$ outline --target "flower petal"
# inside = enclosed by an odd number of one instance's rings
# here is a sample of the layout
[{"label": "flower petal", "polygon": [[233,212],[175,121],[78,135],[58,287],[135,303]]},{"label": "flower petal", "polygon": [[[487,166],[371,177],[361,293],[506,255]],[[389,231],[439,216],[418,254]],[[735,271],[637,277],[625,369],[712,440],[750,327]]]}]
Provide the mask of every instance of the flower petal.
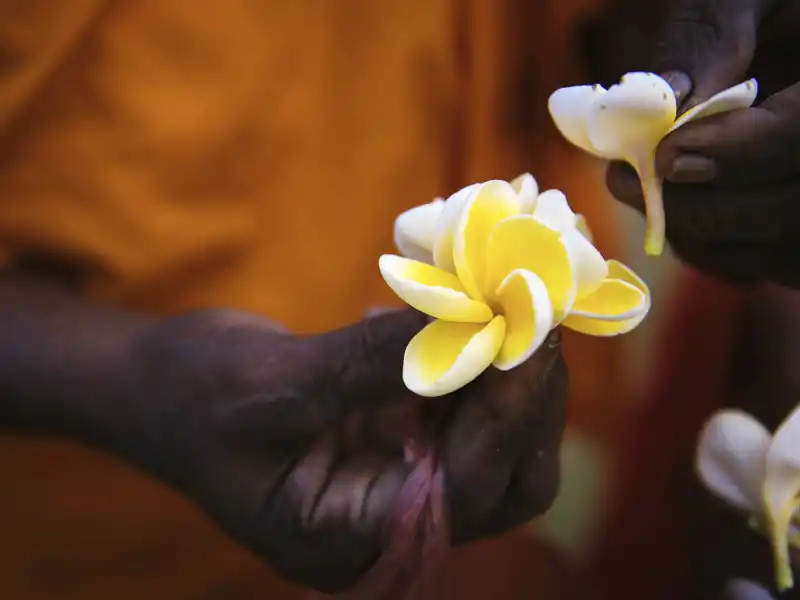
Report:
[{"label": "flower petal", "polygon": [[394,232],[395,244],[401,254],[408,258],[431,264],[435,238],[435,224],[444,207],[444,201],[438,198],[430,203],[412,208],[400,214],[395,221]]},{"label": "flower petal", "polygon": [[638,327],[647,315],[651,306],[651,297],[649,288],[644,281],[640,278],[627,266],[617,260],[608,260],[608,278],[617,279],[630,284],[638,289],[645,295],[645,305],[637,315],[623,321],[613,321],[593,319],[571,314],[564,320],[563,325],[573,330],[590,335],[604,337],[620,335],[629,332]]},{"label": "flower petal", "polygon": [[664,79],[652,73],[635,72],[626,74],[619,84],[611,87],[603,99],[595,104],[589,114],[587,130],[592,145],[600,151],[629,163],[635,168],[641,180],[646,209],[645,251],[650,255],[659,256],[663,251],[665,234],[661,180],[656,176],[654,152],[660,141],[674,124],[677,107],[674,92]]},{"label": "flower petal", "polygon": [[445,202],[443,209],[436,222],[435,229],[435,238],[433,255],[435,266],[455,274],[455,265],[453,257],[454,238],[461,214],[465,204],[470,195],[478,192],[483,184],[472,184],[461,189],[450,196]]},{"label": "flower petal", "polygon": [[386,282],[399,297],[411,306],[420,311],[435,318],[456,322],[481,323],[489,322],[493,316],[491,308],[485,304],[470,298],[456,276],[431,265],[393,255],[382,255],[379,260],[379,267],[382,275]]},{"label": "flower petal", "polygon": [[563,136],[572,144],[591,154],[605,158],[609,158],[596,149],[590,140],[588,133],[588,117],[591,111],[592,105],[606,94],[606,90],[600,85],[582,85],[562,88],[552,93],[548,100],[548,109],[556,127]]},{"label": "flower petal", "polygon": [[644,293],[633,285],[619,279],[608,278],[604,280],[595,292],[583,298],[576,301],[570,313],[570,317],[580,317],[610,321],[622,321],[639,316],[642,311],[646,309],[647,299]]},{"label": "flower petal", "polygon": [[769,431],[759,422],[750,415],[740,410],[728,409],[716,413],[708,420],[699,436],[696,455],[696,469],[701,481],[707,489],[734,507],[751,514],[760,514],[760,490],[764,475],[764,468],[767,452],[772,439]]},{"label": "flower petal", "polygon": [[797,496],[800,491],[800,405],[798,405],[777,430],[766,456],[766,473],[763,486],[763,497],[767,519],[772,536],[772,542],[775,559],[779,592],[793,586],[789,554],[789,531],[792,519],[800,503]]},{"label": "flower petal", "polygon": [[405,353],[403,369],[403,378],[406,386],[416,394],[427,397],[441,396],[452,392],[471,382],[490,366],[497,355],[505,336],[505,319],[501,316],[497,316],[490,323],[483,325],[442,321],[435,321],[429,324],[410,341]]},{"label": "flower petal", "polygon": [[490,235],[497,224],[503,220],[520,212],[516,194],[510,184],[504,181],[495,180],[485,183],[476,194],[470,195],[463,208],[454,241],[454,249],[453,256],[458,277],[472,298],[484,300],[483,286],[486,274],[487,247]]},{"label": "flower petal", "polygon": [[671,132],[690,122],[717,114],[739,109],[748,108],[754,103],[758,93],[757,79],[751,79],[722,91],[687,111],[677,119],[671,128]]},{"label": "flower petal", "polygon": [[584,297],[594,292],[607,275],[608,269],[605,260],[592,243],[590,238],[579,231],[577,227],[578,217],[569,206],[566,196],[559,190],[554,189],[545,191],[539,196],[533,216],[564,235],[563,239],[573,259],[577,284],[577,298]]},{"label": "flower petal", "polygon": [[593,104],[587,119],[587,131],[590,142],[595,149],[610,156],[630,161],[637,155],[648,153],[653,150],[671,127],[675,119],[677,107],[674,92],[667,82],[656,74],[635,72],[624,75],[619,84],[612,86],[603,97]]},{"label": "flower petal", "polygon": [[609,278],[619,279],[628,283],[638,288],[645,295],[646,301],[646,310],[649,311],[651,304],[651,294],[648,286],[634,271],[624,264],[614,259],[607,260],[609,270],[608,275]]},{"label": "flower petal", "polygon": [[575,228],[569,228],[562,232],[562,240],[570,255],[574,269],[576,284],[576,300],[586,297],[596,291],[608,274],[608,265],[604,258],[592,243]]},{"label": "flower petal", "polygon": [[554,314],[547,288],[541,279],[530,271],[516,270],[511,272],[501,284],[495,295],[502,309],[506,322],[506,336],[493,365],[500,370],[509,370],[526,361],[542,344],[554,325]]},{"label": "flower petal", "polygon": [[619,261],[612,259],[607,260],[608,270],[608,276],[611,278],[620,279],[635,286],[646,295],[649,306],[650,300],[650,291],[647,285],[631,268]]},{"label": "flower petal", "polygon": [[495,301],[494,294],[504,280],[514,271],[520,269],[529,271],[537,275],[545,283],[554,309],[554,318],[556,323],[564,318],[574,303],[577,287],[573,260],[563,240],[562,234],[532,216],[526,215],[517,215],[500,222],[491,233],[486,253],[486,292]]},{"label": "flower petal", "polygon": [[542,192],[538,197],[535,209],[532,213],[534,217],[546,223],[553,228],[557,230],[563,230],[575,227],[575,215],[568,203],[566,196],[562,191],[556,189],[552,189]]},{"label": "flower petal", "polygon": [[575,214],[575,226],[578,231],[588,240],[593,243],[593,235],[589,226],[587,220],[585,216],[581,214]]},{"label": "flower petal", "polygon": [[521,212],[531,214],[536,204],[539,193],[538,184],[533,176],[528,173],[524,173],[510,182],[511,186],[517,194]]}]

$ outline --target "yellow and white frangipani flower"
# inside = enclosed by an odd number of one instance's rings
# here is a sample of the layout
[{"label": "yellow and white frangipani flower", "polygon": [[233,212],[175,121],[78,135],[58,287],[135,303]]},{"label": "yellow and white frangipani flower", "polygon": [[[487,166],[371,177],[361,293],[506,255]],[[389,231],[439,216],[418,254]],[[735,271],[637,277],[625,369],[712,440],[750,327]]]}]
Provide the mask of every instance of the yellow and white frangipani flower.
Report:
[{"label": "yellow and white frangipani flower", "polygon": [[661,140],[668,134],[689,122],[723,112],[751,107],[757,95],[757,81],[753,79],[725,90],[687,111],[676,120],[677,102],[673,90],[664,79],[653,73],[635,72],[624,75],[620,82],[607,90],[599,85],[584,85],[561,88],[551,94],[548,104],[549,111],[558,130],[569,142],[587,152],[604,159],[626,161],[637,171],[642,185],[647,215],[645,250],[649,255],[660,255],[663,251],[665,232],[665,221],[662,197],[662,182],[655,173],[655,152]]},{"label": "yellow and white frangipani flower", "polygon": [[739,410],[729,409],[720,411],[710,418],[700,435],[696,459],[697,471],[702,482],[708,489],[735,508],[750,515],[758,526],[769,533],[775,557],[777,587],[782,591],[793,586],[789,552],[790,545],[800,550],[800,519],[797,514],[800,507],[800,405],[798,405],[772,436],[753,416]]},{"label": "yellow and white frangipani flower", "polygon": [[[531,357],[558,323],[594,335],[616,335],[630,330],[643,319],[650,305],[649,291],[642,281],[622,264],[605,260],[579,228],[581,219],[571,211],[564,195],[555,189],[539,194],[534,178],[526,174],[510,183],[497,180],[469,186],[453,194],[441,206],[435,202],[403,213],[395,229],[400,244],[433,254],[431,260],[385,255],[378,260],[381,273],[388,284],[407,304],[436,319],[411,340],[404,356],[403,377],[408,388],[421,396],[445,395],[469,383],[491,365],[502,370],[512,369]],[[438,214],[432,240],[429,221],[421,225],[418,220],[435,210]]]}]

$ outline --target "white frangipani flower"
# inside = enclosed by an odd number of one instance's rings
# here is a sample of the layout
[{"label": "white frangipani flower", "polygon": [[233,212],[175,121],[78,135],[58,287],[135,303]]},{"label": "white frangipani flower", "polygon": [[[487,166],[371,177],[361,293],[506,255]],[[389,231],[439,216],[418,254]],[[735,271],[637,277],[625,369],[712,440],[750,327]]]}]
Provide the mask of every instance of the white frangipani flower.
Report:
[{"label": "white frangipani flower", "polygon": [[793,584],[789,553],[789,545],[800,548],[800,529],[797,522],[800,503],[800,405],[798,405],[773,435],[751,415],[739,410],[727,409],[716,413],[706,424],[700,436],[696,458],[697,471],[702,482],[711,491],[737,509],[749,514],[758,525],[769,533],[775,557],[776,578],[779,591],[791,588]]},{"label": "white frangipani flower", "polygon": [[654,73],[634,72],[624,75],[620,82],[607,90],[599,85],[586,85],[567,87],[556,90],[549,98],[548,107],[556,127],[569,142],[587,152],[603,159],[625,161],[635,168],[640,178],[646,206],[647,220],[645,251],[651,255],[660,255],[664,249],[665,221],[662,197],[662,182],[655,173],[655,152],[662,139],[668,134],[689,122],[723,112],[750,107],[757,97],[757,81],[753,79],[723,91],[689,110],[676,120],[677,102],[673,90],[664,79]]},{"label": "white frangipani flower", "polygon": [[379,258],[379,269],[388,286],[409,305],[435,319],[411,340],[404,355],[403,378],[409,390],[426,397],[449,394],[470,382],[491,366],[508,371],[525,362],[543,343],[551,329],[560,325],[590,335],[607,337],[627,333],[641,323],[650,309],[650,293],[646,283],[620,261],[606,260],[591,241],[591,235],[581,217],[572,211],[564,194],[556,189],[539,193],[537,183],[529,173],[510,181],[492,180],[465,187],[448,197],[404,212],[395,223],[395,240],[402,256],[384,255]]}]

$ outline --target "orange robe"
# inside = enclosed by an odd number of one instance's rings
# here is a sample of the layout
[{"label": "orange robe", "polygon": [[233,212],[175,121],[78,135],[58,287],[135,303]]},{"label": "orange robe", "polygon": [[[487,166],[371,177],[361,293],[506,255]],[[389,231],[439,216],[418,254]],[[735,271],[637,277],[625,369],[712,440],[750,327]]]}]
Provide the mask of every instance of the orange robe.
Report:
[{"label": "orange robe", "polygon": [[[358,319],[369,306],[397,302],[377,273],[377,255],[391,250],[392,221],[400,211],[479,179],[511,178],[528,169],[546,186],[565,189],[575,208],[588,215],[601,249],[618,256],[617,230],[604,212],[610,202],[602,188],[602,167],[561,141],[546,113],[546,98],[555,87],[581,81],[572,40],[577,23],[600,6],[600,0],[425,0],[293,0],[26,0],[0,0],[0,253],[5,261],[43,260],[81,275],[87,295],[135,310],[167,315],[192,308],[226,305],[267,315],[298,331],[319,331]],[[294,597],[299,593],[237,547],[182,498],[111,459],[65,442],[0,437],[0,591],[13,600],[86,600],[90,598],[181,600]],[[621,341],[567,337],[572,379],[571,420],[610,441],[621,413],[624,378],[619,375]],[[546,577],[527,580],[525,561],[474,561],[492,571],[469,576],[490,582],[516,575],[522,583],[497,598],[527,598],[542,591]],[[493,556],[520,543],[535,561],[539,552],[524,533],[510,546],[501,540],[486,544]],[[453,594],[467,598],[469,584]]]}]

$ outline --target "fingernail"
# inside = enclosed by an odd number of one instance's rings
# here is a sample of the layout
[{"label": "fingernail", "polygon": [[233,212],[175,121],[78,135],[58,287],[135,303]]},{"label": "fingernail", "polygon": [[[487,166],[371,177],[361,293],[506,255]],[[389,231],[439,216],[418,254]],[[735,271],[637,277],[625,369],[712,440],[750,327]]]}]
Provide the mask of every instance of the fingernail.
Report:
[{"label": "fingernail", "polygon": [[684,154],[676,157],[672,162],[670,170],[666,177],[670,181],[677,183],[706,183],[712,181],[716,175],[717,171],[716,165],[712,159],[696,154]]},{"label": "fingernail", "polygon": [[678,71],[670,71],[662,74],[662,77],[672,88],[675,94],[678,106],[688,97],[692,90],[693,84],[690,76],[685,73]]},{"label": "fingernail", "polygon": [[547,340],[547,344],[549,348],[556,348],[561,345],[562,337],[561,331],[557,328],[551,331],[548,336]]}]

